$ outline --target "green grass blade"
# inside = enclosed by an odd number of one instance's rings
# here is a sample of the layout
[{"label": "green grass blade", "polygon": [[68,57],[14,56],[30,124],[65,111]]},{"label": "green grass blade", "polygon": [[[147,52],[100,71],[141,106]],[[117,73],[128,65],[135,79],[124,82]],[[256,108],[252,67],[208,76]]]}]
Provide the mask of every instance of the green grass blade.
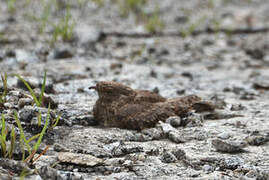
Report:
[{"label": "green grass blade", "polygon": [[8,132],[7,132],[5,124],[5,119],[4,114],[1,114],[1,120],[2,118],[1,126],[2,124],[1,133],[1,138],[0,136],[1,140],[1,143],[2,153],[5,158],[6,154],[6,136]]},{"label": "green grass blade", "polygon": [[0,134],[1,148],[1,149],[3,157],[7,156],[6,155],[6,142],[3,136],[1,135]]},{"label": "green grass blade", "polygon": [[51,127],[51,129],[55,128],[57,125],[61,116],[60,114],[59,114],[54,121],[54,123]]},{"label": "green grass blade", "polygon": [[5,123],[5,119],[4,114],[1,114],[2,124],[1,123],[2,127],[1,130],[1,134],[4,138],[6,135]]},{"label": "green grass blade", "polygon": [[14,112],[14,114],[15,120],[20,131],[20,141],[21,149],[23,154],[23,158],[22,158],[24,161],[25,155],[25,154],[24,146],[25,144],[28,151],[30,155],[31,153],[31,148],[29,144],[28,144],[26,139],[24,135],[23,129],[21,125],[20,121],[16,112]]},{"label": "green grass blade", "polygon": [[36,96],[33,90],[30,86],[20,75],[16,74],[14,75],[20,79],[18,80],[21,80],[27,88],[29,91],[35,102],[38,107],[42,106],[41,105]]},{"label": "green grass blade", "polygon": [[40,136],[41,133],[39,133],[35,135],[30,138],[26,141],[28,144],[32,141],[36,139]]},{"label": "green grass blade", "polygon": [[15,131],[14,127],[12,127],[11,136],[11,142],[8,152],[9,158],[11,159],[15,148],[15,144],[16,138]]},{"label": "green grass blade", "polygon": [[37,116],[38,120],[38,127],[42,126],[41,125],[41,123],[42,117],[41,110],[39,110],[38,117]]},{"label": "green grass blade", "polygon": [[43,137],[45,133],[49,123],[50,117],[50,106],[49,104],[47,115],[45,124],[41,132],[38,140],[35,144],[33,150],[36,151],[37,151],[37,150],[39,147]]},{"label": "green grass blade", "polygon": [[43,96],[45,91],[46,81],[46,70],[44,73],[43,81],[42,85],[41,92],[39,99],[39,103],[42,104]]},{"label": "green grass blade", "polygon": [[6,72],[3,76],[1,73],[1,77],[3,85],[4,91],[2,95],[3,101],[4,99],[4,98],[7,94],[7,89],[8,91],[7,84],[7,74]]}]

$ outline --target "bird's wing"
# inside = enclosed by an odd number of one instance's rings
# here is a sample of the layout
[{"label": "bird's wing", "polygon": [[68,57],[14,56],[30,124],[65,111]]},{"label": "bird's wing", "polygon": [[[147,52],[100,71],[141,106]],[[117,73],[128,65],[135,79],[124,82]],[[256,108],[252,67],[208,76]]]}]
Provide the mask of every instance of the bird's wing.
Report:
[{"label": "bird's wing", "polygon": [[160,121],[165,121],[169,116],[173,116],[174,114],[173,112],[169,111],[168,111],[160,106],[153,104],[147,103],[149,104],[144,103],[146,104],[130,104],[126,105],[119,109],[117,113],[118,121],[120,122],[120,126],[119,127],[123,128],[139,130],[146,128],[154,127],[157,122]]},{"label": "bird's wing", "polygon": [[137,93],[134,99],[134,102],[139,103],[143,102],[147,103],[151,103],[162,102],[166,101],[166,98],[165,98],[158,94],[150,91],[144,90],[136,90]]}]

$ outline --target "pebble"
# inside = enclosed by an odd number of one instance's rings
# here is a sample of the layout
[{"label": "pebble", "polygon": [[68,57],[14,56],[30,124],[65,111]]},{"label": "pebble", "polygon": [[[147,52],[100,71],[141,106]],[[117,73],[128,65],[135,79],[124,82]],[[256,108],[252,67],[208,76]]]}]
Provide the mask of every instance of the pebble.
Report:
[{"label": "pebble", "polygon": [[215,169],[211,166],[206,164],[206,165],[203,166],[202,169],[207,172],[211,172]]},{"label": "pebble", "polygon": [[174,127],[179,127],[181,123],[181,118],[177,116],[172,116],[166,119],[166,123],[167,123],[173,126]]},{"label": "pebble", "polygon": [[258,136],[250,136],[246,138],[246,141],[249,145],[258,146],[262,145],[269,141],[269,137],[264,136],[260,135],[256,135]]},{"label": "pebble", "polygon": [[186,154],[184,150],[178,148],[172,151],[172,152],[178,160],[181,160],[186,158]]},{"label": "pebble", "polygon": [[69,48],[65,48],[61,49],[56,49],[54,52],[54,58],[57,59],[63,59],[72,58],[73,56],[73,54]]},{"label": "pebble", "polygon": [[161,158],[161,161],[164,163],[172,163],[177,161],[177,159],[175,155],[173,153],[169,152],[164,152],[164,153]]},{"label": "pebble", "polygon": [[244,145],[244,144],[237,143],[231,142],[223,141],[219,139],[213,139],[212,142],[213,147],[218,151],[220,152],[229,153],[237,153],[245,151],[242,149]]},{"label": "pebble", "polygon": [[170,131],[168,134],[168,139],[175,143],[182,143],[186,142],[186,141],[182,135],[182,134],[179,133],[175,131]]},{"label": "pebble", "polygon": [[224,139],[228,139],[232,136],[230,134],[226,132],[223,132],[219,134],[218,137],[218,138],[226,140]]},{"label": "pebble", "polygon": [[20,99],[19,99],[18,103],[19,109],[21,109],[26,105],[31,105],[33,101],[31,100],[33,99],[27,98],[22,98]]}]

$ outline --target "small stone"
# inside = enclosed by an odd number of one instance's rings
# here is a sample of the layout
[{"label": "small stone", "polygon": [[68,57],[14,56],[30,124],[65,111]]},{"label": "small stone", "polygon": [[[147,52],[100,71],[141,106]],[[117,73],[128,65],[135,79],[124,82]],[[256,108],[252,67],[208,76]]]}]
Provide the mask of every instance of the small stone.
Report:
[{"label": "small stone", "polygon": [[244,162],[243,160],[237,157],[229,157],[227,158],[226,158],[220,161],[220,169],[227,169],[234,170],[241,166],[243,166]]},{"label": "small stone", "polygon": [[203,125],[204,117],[203,115],[195,113],[189,113],[188,116],[185,117],[181,119],[181,126],[193,127],[196,126],[201,126]]},{"label": "small stone", "polygon": [[54,151],[59,152],[67,152],[70,150],[68,149],[63,145],[58,143],[54,143],[53,147]]},{"label": "small stone", "polygon": [[212,142],[212,144],[217,151],[227,153],[235,153],[244,152],[244,150],[242,149],[245,144],[236,143],[232,142],[229,142],[223,141],[219,139],[213,139]]},{"label": "small stone", "polygon": [[10,109],[14,106],[10,103],[8,102],[6,103],[4,103],[4,107]]},{"label": "small stone", "polygon": [[76,117],[75,120],[77,122],[80,124],[82,124],[84,126],[96,126],[98,123],[94,117],[92,116],[94,115],[83,115]]},{"label": "small stone", "polygon": [[240,111],[246,109],[246,107],[241,104],[233,104],[230,109],[232,111]]},{"label": "small stone", "polygon": [[257,80],[256,78],[253,84],[253,88],[255,89],[262,90],[269,90],[269,85],[268,76],[258,76]]},{"label": "small stone", "polygon": [[254,49],[247,49],[246,48],[245,53],[255,59],[263,59],[263,58],[265,55],[266,54],[265,51],[261,49],[256,48]]},{"label": "small stone", "polygon": [[264,136],[260,135],[256,136],[250,136],[246,138],[246,141],[249,145],[258,146],[262,145],[269,141],[269,137]]},{"label": "small stone", "polygon": [[36,116],[36,112],[34,108],[31,106],[26,106],[20,110],[19,113],[19,117],[21,121],[30,122],[31,122],[32,118]]},{"label": "small stone", "polygon": [[172,152],[178,160],[186,159],[186,154],[184,150],[180,149],[175,149],[177,150],[173,150]]},{"label": "small stone", "polygon": [[181,123],[181,118],[177,116],[172,116],[166,119],[166,123],[170,124],[174,127],[179,127]]},{"label": "small stone", "polygon": [[221,133],[218,135],[218,138],[223,139],[228,139],[232,136],[228,133],[225,132]]},{"label": "small stone", "polygon": [[173,153],[169,152],[166,152],[162,155],[161,160],[163,163],[172,163],[177,161],[177,159]]},{"label": "small stone", "polygon": [[172,141],[173,142],[178,143],[182,143],[186,142],[186,141],[182,135],[182,134],[179,133],[175,131],[170,131],[168,134],[168,139]]},{"label": "small stone", "polygon": [[66,49],[56,49],[54,53],[54,58],[57,59],[61,59],[72,58],[73,56],[73,54],[70,49],[64,48]]},{"label": "small stone", "polygon": [[167,134],[171,131],[177,131],[177,129],[176,129],[169,124],[161,122],[158,122],[161,124],[159,124],[164,134]]},{"label": "small stone", "polygon": [[26,105],[31,105],[33,101],[32,99],[28,98],[23,98],[19,99],[18,103],[19,109],[21,109]]},{"label": "small stone", "polygon": [[215,169],[211,166],[206,164],[206,165],[203,166],[202,169],[207,172],[211,172]]},{"label": "small stone", "polygon": [[150,129],[145,129],[140,132],[149,137],[151,137],[151,140],[159,140],[163,138],[164,136],[164,135],[163,131],[159,128],[148,128]]},{"label": "small stone", "polygon": [[102,164],[103,162],[103,160],[99,158],[97,158],[91,155],[87,154],[74,153],[68,152],[60,152],[58,155],[58,159],[60,162],[76,164],[77,165],[84,165],[92,167],[98,165]]}]

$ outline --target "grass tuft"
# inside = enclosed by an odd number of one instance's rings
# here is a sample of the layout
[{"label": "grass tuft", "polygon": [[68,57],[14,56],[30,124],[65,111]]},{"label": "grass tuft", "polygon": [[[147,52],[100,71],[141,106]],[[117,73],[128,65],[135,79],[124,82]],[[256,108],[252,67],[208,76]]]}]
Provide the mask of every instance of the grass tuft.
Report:
[{"label": "grass tuft", "polygon": [[2,104],[6,102],[6,96],[8,91],[7,82],[7,75],[6,72],[3,76],[1,73],[1,78],[3,85],[3,92],[1,96],[0,94],[0,104]]},{"label": "grass tuft", "polygon": [[72,17],[70,11],[70,6],[68,5],[65,12],[65,16],[60,20],[58,24],[53,24],[54,28],[53,34],[52,36],[51,45],[53,45],[59,38],[59,37],[64,41],[68,41],[72,39],[73,35],[73,31],[75,26],[75,23],[76,22],[72,21]]},{"label": "grass tuft", "polygon": [[38,99],[36,95],[37,94],[35,94],[33,89],[31,87],[27,82],[27,81],[20,76],[21,75],[15,74],[16,78],[17,76],[19,80],[22,81],[27,88],[34,100],[35,104],[39,107],[41,107],[43,105],[42,101],[43,103],[44,91],[45,93],[46,79],[46,70],[44,73],[43,81],[41,89],[41,92]]}]

